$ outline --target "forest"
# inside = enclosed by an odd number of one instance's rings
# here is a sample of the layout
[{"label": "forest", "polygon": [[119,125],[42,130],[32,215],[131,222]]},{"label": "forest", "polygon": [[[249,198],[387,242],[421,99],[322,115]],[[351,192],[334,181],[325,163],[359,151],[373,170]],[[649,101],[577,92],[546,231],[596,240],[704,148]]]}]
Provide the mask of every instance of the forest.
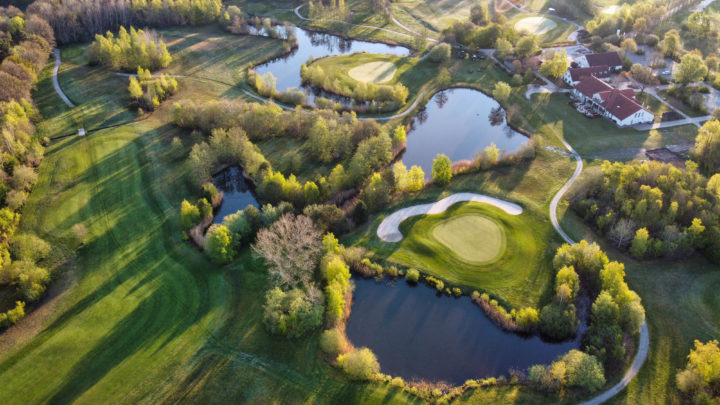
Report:
[{"label": "forest", "polygon": [[15,234],[21,217],[22,209],[37,178],[36,168],[42,160],[47,139],[39,139],[34,125],[41,119],[31,97],[30,92],[37,82],[40,72],[44,68],[55,42],[52,29],[42,17],[32,14],[26,14],[11,6],[7,8],[0,8],[0,54],[3,59],[0,65],[0,129],[4,141],[0,145],[0,151],[2,164],[0,168],[0,289],[12,288],[16,301],[14,307],[6,307],[7,302],[0,303],[0,329],[18,322],[23,317],[26,303],[37,301],[42,295],[50,278],[50,273],[42,264],[51,249],[51,245],[32,234]]}]

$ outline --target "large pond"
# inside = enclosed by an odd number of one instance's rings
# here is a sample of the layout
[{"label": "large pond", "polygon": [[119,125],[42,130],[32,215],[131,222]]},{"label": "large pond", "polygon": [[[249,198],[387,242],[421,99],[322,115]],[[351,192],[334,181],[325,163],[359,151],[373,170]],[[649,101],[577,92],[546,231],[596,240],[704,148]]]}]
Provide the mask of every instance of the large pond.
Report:
[{"label": "large pond", "polygon": [[347,336],[356,347],[368,347],[376,354],[383,373],[402,377],[407,380],[422,379],[432,381],[444,381],[459,385],[470,379],[506,375],[510,369],[526,370],[530,366],[536,364],[549,364],[557,357],[579,346],[579,338],[561,343],[549,343],[536,336],[527,337],[512,333],[505,332],[493,323],[469,297],[456,298],[445,295],[438,297],[435,290],[425,285],[410,286],[403,280],[393,282],[354,278],[355,288],[351,314],[347,326]]},{"label": "large pond", "polygon": [[224,194],[222,203],[214,218],[214,223],[221,223],[224,217],[243,209],[250,205],[260,207],[248,184],[243,174],[243,170],[239,167],[233,166],[225,169],[213,176],[213,184]]},{"label": "large pond", "polygon": [[409,168],[413,165],[420,166],[428,178],[431,172],[433,159],[440,153],[447,155],[453,162],[466,159],[473,159],[477,153],[493,143],[500,149],[510,153],[515,152],[521,145],[529,140],[526,136],[512,129],[507,125],[504,112],[497,101],[481,92],[470,89],[453,89],[436,93],[425,109],[416,117],[407,136],[407,148],[402,157],[403,163]]},{"label": "large pond", "polygon": [[400,56],[410,56],[410,49],[400,46],[392,46],[385,44],[345,39],[338,36],[322,33],[317,33],[297,28],[296,33],[298,41],[298,48],[289,55],[258,66],[254,68],[258,73],[263,74],[270,72],[277,78],[276,88],[281,91],[291,87],[301,88],[300,68],[311,56],[315,58],[333,55],[349,54],[355,52],[363,52],[382,54],[390,54]]}]

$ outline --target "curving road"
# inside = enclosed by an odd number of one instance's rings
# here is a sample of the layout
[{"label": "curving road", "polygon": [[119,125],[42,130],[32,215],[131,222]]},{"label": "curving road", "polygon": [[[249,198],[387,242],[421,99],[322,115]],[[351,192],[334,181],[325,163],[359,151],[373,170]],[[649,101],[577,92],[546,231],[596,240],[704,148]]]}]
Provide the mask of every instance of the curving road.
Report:
[{"label": "curving road", "polygon": [[[637,374],[647,358],[650,343],[647,323],[646,321],[641,325],[638,350],[632,364],[624,375],[622,380],[612,387],[593,398],[587,401],[581,403],[578,405],[599,405],[608,400],[628,386],[631,381]],[[558,205],[562,198],[577,179],[583,170],[583,162],[581,157],[565,140],[561,138],[562,143],[568,149],[576,163],[576,167],[572,176],[553,198],[550,205],[550,216],[553,227],[568,244],[574,244],[575,242],[562,228],[559,223],[557,216],[557,211]]]}]

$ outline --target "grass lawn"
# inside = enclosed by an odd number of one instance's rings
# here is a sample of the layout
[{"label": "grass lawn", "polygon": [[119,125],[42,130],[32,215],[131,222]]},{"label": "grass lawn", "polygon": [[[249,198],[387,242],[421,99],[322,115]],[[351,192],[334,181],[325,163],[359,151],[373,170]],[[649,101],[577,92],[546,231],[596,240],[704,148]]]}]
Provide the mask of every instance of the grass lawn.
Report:
[{"label": "grass lawn", "polygon": [[[484,264],[492,262],[500,256],[504,251],[507,243],[504,231],[501,224],[487,216],[475,214],[465,214],[463,215],[456,215],[444,221],[436,223],[431,229],[431,236],[461,260],[471,264]],[[436,218],[427,218],[428,223]],[[411,230],[412,234],[419,226]],[[426,235],[419,235],[424,237],[431,239]]]},{"label": "grass lawn", "polygon": [[419,32],[423,30],[427,30],[431,37],[439,37],[440,32],[444,29],[452,25],[455,21],[459,21],[463,22],[469,20],[471,8],[477,4],[482,3],[487,3],[492,11],[492,1],[486,0],[444,0],[438,1],[416,0],[400,0],[392,2],[392,7],[393,15],[402,23],[412,29]]},{"label": "grass lawn", "polygon": [[[454,206],[444,213],[410,218],[401,224],[400,229],[405,237],[401,242],[394,244],[373,240],[368,244],[375,253],[376,258],[414,268],[470,290],[487,291],[506,300],[515,307],[533,304],[537,305],[541,294],[547,286],[550,272],[545,254],[546,246],[539,236],[548,237],[547,225],[526,213],[516,216],[509,215],[494,207],[477,203],[461,203]],[[458,227],[456,218],[469,216],[484,219],[484,228],[491,231],[482,238],[476,238],[483,229],[474,229],[470,226]],[[456,242],[460,238],[466,238],[465,242],[456,247],[449,247],[448,243]],[[490,244],[481,248],[486,237]]]},{"label": "grass lawn", "polygon": [[661,90],[657,92],[658,96],[664,100],[677,109],[681,111],[690,117],[698,117],[703,116],[709,114],[706,112],[700,111],[691,107],[686,104],[681,100],[676,98],[669,95],[666,90]]},{"label": "grass lawn", "polygon": [[384,83],[390,80],[392,80],[397,71],[396,66],[390,62],[370,62],[365,64],[355,67],[348,71],[348,75],[357,81],[367,83],[377,84]]}]

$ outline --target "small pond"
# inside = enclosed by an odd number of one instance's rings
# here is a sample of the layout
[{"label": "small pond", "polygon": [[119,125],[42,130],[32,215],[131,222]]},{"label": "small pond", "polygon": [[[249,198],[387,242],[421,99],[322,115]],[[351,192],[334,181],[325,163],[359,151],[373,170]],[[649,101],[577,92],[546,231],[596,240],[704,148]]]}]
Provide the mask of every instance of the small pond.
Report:
[{"label": "small pond", "polygon": [[311,57],[318,58],[333,55],[347,54],[357,52],[364,52],[380,54],[388,54],[400,56],[410,56],[410,49],[400,46],[392,46],[387,44],[345,39],[338,36],[322,33],[317,33],[298,28],[295,30],[298,41],[298,48],[288,55],[257,66],[253,69],[262,75],[270,72],[277,78],[276,86],[279,91],[283,91],[291,87],[302,88],[300,73],[301,64],[306,62]]},{"label": "small pond", "polygon": [[249,205],[260,207],[248,184],[243,174],[243,170],[239,167],[235,166],[231,166],[221,171],[213,177],[213,182],[217,189],[224,193],[223,201],[214,218],[214,223],[221,223],[224,217],[243,209]]},{"label": "small pond", "polygon": [[410,286],[403,280],[392,282],[354,277],[355,289],[351,313],[347,326],[347,336],[356,347],[368,347],[376,354],[383,373],[401,377],[407,380],[422,379],[433,381],[444,381],[459,385],[470,379],[506,375],[510,369],[526,370],[530,366],[536,364],[549,364],[557,357],[579,346],[579,338],[561,343],[549,343],[536,336],[528,337],[506,332],[495,325],[469,297],[456,298],[445,295],[438,297],[435,290],[425,285]]},{"label": "small pond", "polygon": [[466,159],[472,159],[493,142],[500,149],[510,153],[515,152],[521,145],[529,140],[526,136],[512,129],[507,125],[504,112],[497,101],[479,91],[470,89],[451,89],[437,93],[427,105],[426,110],[420,112],[413,122],[407,137],[407,148],[402,157],[403,163],[409,168],[413,165],[419,165],[429,179],[433,160],[439,152],[447,155],[454,162]]}]

